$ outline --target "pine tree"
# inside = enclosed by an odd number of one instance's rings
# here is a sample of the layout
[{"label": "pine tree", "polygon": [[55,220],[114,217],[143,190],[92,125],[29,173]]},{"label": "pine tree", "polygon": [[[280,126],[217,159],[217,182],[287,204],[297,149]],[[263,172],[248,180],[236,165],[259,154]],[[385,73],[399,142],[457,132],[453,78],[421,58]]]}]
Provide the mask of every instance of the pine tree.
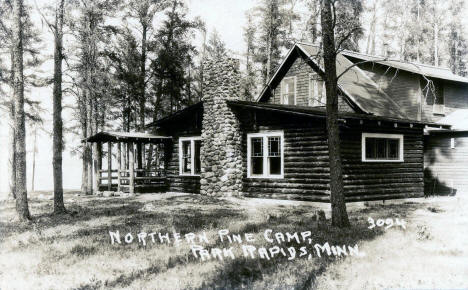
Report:
[{"label": "pine tree", "polygon": [[15,156],[16,182],[15,186],[16,198],[16,208],[20,221],[29,220],[30,216],[28,204],[26,182],[26,153],[25,136],[26,138],[25,125],[24,96],[23,56],[23,30],[24,8],[22,0],[15,0],[13,3],[13,12],[14,22],[12,32],[13,30],[13,41],[14,93],[14,106],[15,110],[14,114],[15,118],[14,126],[16,143],[15,150]]}]

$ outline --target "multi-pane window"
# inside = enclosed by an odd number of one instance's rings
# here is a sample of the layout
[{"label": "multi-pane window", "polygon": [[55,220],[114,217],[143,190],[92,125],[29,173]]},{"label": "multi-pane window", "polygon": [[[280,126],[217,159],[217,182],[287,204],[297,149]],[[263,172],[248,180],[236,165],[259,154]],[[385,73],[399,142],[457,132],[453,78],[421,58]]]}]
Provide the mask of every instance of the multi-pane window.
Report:
[{"label": "multi-pane window", "polygon": [[248,134],[248,177],[255,178],[282,178],[284,169],[283,152],[283,132],[266,132],[264,133],[260,133]]},{"label": "multi-pane window", "polygon": [[309,77],[309,88],[308,105],[313,107],[320,106],[325,106],[326,102],[326,95],[325,82],[316,74],[310,74]]},{"label": "multi-pane window", "polygon": [[296,104],[295,96],[296,94],[296,81],[295,77],[287,77],[282,80],[281,85],[281,104],[294,105]]},{"label": "multi-pane window", "polygon": [[380,161],[389,162],[399,162],[403,161],[403,135],[395,134],[386,134],[366,133],[362,133],[362,161],[371,162],[382,162]]},{"label": "multi-pane window", "polygon": [[179,160],[180,168],[179,166],[180,175],[199,175],[201,172],[200,149],[201,149],[201,137],[180,137],[179,140]]},{"label": "multi-pane window", "polygon": [[189,140],[185,141],[182,141],[182,174],[191,174],[191,167],[192,169],[191,163],[192,159],[191,156],[191,141]]},{"label": "multi-pane window", "polygon": [[274,137],[268,137],[268,166],[269,174],[272,175],[277,175],[281,174],[281,138],[278,136]]}]

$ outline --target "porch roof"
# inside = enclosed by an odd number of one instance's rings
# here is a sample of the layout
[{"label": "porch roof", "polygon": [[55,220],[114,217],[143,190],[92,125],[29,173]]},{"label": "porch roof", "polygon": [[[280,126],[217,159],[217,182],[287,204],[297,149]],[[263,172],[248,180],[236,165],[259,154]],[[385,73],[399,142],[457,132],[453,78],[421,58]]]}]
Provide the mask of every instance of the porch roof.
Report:
[{"label": "porch roof", "polygon": [[98,142],[121,142],[154,143],[161,143],[167,140],[171,140],[173,138],[170,136],[160,136],[146,133],[138,132],[128,132],[106,131],[101,131],[87,138],[83,139],[83,142],[89,142],[93,143]]}]

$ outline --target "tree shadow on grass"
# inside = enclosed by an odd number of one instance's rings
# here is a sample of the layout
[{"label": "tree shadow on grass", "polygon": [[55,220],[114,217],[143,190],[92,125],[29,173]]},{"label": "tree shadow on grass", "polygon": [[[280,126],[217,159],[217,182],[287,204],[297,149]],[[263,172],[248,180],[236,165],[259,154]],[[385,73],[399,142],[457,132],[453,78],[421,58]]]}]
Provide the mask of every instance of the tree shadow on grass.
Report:
[{"label": "tree shadow on grass", "polygon": [[[386,232],[381,228],[368,229],[367,216],[362,218],[362,214],[369,213],[377,214],[381,217],[387,217],[398,216],[405,219],[414,209],[421,208],[422,204],[416,203],[405,203],[396,205],[375,206],[356,211],[350,214],[352,221],[352,227],[345,229],[338,229],[330,226],[331,221],[327,219],[326,223],[318,224],[310,219],[301,219],[294,225],[289,224],[296,219],[289,217],[282,217],[273,223],[270,223],[266,226],[274,231],[288,232],[303,231],[309,228],[312,232],[312,243],[322,245],[327,242],[331,245],[341,246],[346,245],[352,246],[367,241],[371,241]],[[256,287],[252,284],[258,281],[262,281],[264,277],[272,278],[290,263],[294,261],[290,261],[286,257],[279,255],[277,259],[270,260],[257,258],[258,259],[243,258],[224,263],[222,268],[213,276],[206,280],[200,289],[247,289]],[[295,274],[303,276],[302,282],[296,285],[289,285],[295,289],[307,289],[314,285],[316,278],[321,274],[325,272],[331,263],[335,262],[339,258],[323,254],[319,259],[316,255],[310,262],[310,268],[298,267]],[[284,243],[279,246],[284,248],[293,247],[298,248],[298,244],[294,242],[290,243]],[[287,285],[275,284],[266,286],[271,289],[277,287],[286,287]],[[270,244],[262,245],[267,248],[275,245]],[[353,257],[344,257],[346,260]]]},{"label": "tree shadow on grass", "polygon": [[[403,218],[421,205],[417,203],[407,203],[402,205],[375,206],[354,212],[351,216],[353,227],[342,230],[330,227],[330,220],[318,224],[310,214],[312,206],[303,206],[292,210],[293,214],[286,210],[283,214],[268,220],[262,220],[258,222],[248,221],[235,233],[242,235],[246,233],[263,233],[265,229],[271,229],[275,232],[299,232],[307,230],[311,230],[313,243],[322,245],[327,242],[331,245],[341,246],[346,245],[353,246],[359,243],[372,240],[384,233],[381,228],[373,229],[368,229],[367,216],[363,219],[362,215],[368,213],[378,213],[390,218],[391,212]],[[198,277],[205,280],[199,289],[236,289],[253,288],[255,282],[261,281],[266,277],[272,277],[292,262],[285,257],[279,255],[277,259],[268,260],[259,258],[251,259],[240,256],[233,260],[229,259],[224,261],[215,274],[210,273],[205,277]],[[128,287],[135,281],[149,275],[158,275],[176,267],[196,267],[202,262],[189,252],[184,255],[171,256],[165,263],[156,263],[144,269],[120,275],[112,280],[98,282],[107,287]],[[336,257],[327,256],[324,252],[321,258],[314,257],[310,263],[310,267],[305,268],[302,266],[297,269],[295,274],[303,278],[294,288],[306,288],[314,284],[316,277],[325,272],[330,264],[337,261]],[[230,247],[216,238],[213,244],[205,245],[205,249]],[[299,247],[295,240],[278,245],[284,248],[293,247]],[[263,247],[268,248],[275,245],[262,240],[262,244],[254,244],[258,248]],[[268,285],[268,287],[278,287],[286,285]],[[233,221],[243,216],[232,216]],[[81,285],[91,287],[96,284]]]},{"label": "tree shadow on grass", "polygon": [[[204,220],[198,220],[196,214],[203,214],[201,218],[211,219],[215,222],[217,217],[239,211],[228,201],[215,198],[196,195],[189,196],[179,196],[153,201],[143,201],[132,197],[124,198],[90,198],[86,196],[83,197],[77,202],[66,205],[69,214],[55,215],[49,212],[43,213],[49,209],[49,205],[40,200],[34,199],[29,202],[41,213],[34,216],[32,223],[27,223],[16,221],[0,221],[0,228],[2,229],[0,240],[29,231],[43,230],[62,225],[73,227],[78,223],[97,220],[103,217],[122,217],[125,223],[120,222],[112,227],[124,226],[133,227],[143,224],[156,221],[166,222],[169,217],[173,217],[174,211],[191,220],[196,229],[202,225],[195,225],[195,223],[204,223]],[[144,205],[149,203],[153,204],[156,211],[140,211]],[[84,229],[76,234],[84,234],[97,231],[102,229],[98,228],[96,229]],[[175,226],[184,225],[185,221],[178,219],[174,219]],[[219,209],[211,213],[212,207],[220,207]],[[205,210],[199,206],[210,207]]]}]

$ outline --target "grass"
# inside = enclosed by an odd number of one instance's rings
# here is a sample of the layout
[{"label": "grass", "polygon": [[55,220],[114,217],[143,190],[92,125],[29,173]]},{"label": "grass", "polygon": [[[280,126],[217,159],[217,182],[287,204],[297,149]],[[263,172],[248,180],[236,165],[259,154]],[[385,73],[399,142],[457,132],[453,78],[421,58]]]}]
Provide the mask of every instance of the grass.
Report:
[{"label": "grass", "polygon": [[[468,258],[466,229],[468,225],[467,202],[456,198],[437,198],[369,204],[349,204],[349,211],[352,227],[343,231],[330,227],[329,211],[326,221],[316,222],[315,211],[330,206],[315,203],[250,199],[226,199],[197,195],[163,194],[147,194],[130,198],[77,196],[72,192],[65,195],[66,205],[71,214],[51,217],[52,201],[40,198],[35,194],[30,195],[30,206],[34,221],[30,223],[16,222],[13,202],[0,203],[0,289],[225,289],[369,289],[392,288],[468,288]],[[119,230],[120,234],[146,232],[179,233],[183,236],[188,233],[200,234],[205,232],[209,241],[205,248],[223,248],[232,246],[220,241],[216,234],[221,228],[243,236],[251,232],[256,240],[249,245],[268,248],[277,245],[268,242],[262,237],[266,229],[271,229],[273,233],[311,231],[312,244],[348,245],[353,246],[357,244],[365,256],[352,256],[342,257],[326,256],[297,257],[291,260],[281,255],[269,260],[257,258],[244,258],[239,244],[233,244],[237,259],[210,259],[203,262],[193,256],[189,245],[183,241],[179,246],[148,242],[146,246],[134,241],[129,244],[111,245],[108,232]],[[386,230],[381,227],[369,229],[368,216],[375,218],[398,218],[407,220],[407,228],[393,227]],[[292,246],[299,250],[300,245],[292,241],[280,244],[285,249]]]}]

